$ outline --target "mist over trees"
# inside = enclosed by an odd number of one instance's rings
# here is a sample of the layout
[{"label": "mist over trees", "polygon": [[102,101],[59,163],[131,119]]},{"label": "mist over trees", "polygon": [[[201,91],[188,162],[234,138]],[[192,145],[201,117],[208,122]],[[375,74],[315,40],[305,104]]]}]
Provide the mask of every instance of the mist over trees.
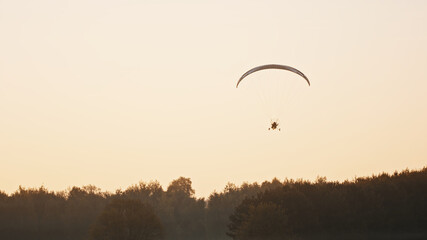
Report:
[{"label": "mist over trees", "polygon": [[227,184],[222,192],[214,192],[207,199],[197,198],[190,179],[182,177],[172,181],[165,190],[157,181],[139,183],[124,190],[118,190],[114,193],[103,192],[95,186],[73,187],[63,192],[53,192],[43,187],[36,189],[20,187],[17,191],[9,195],[0,190],[0,239],[21,240],[30,239],[34,240],[64,239],[68,240],[107,239],[139,240],[148,239],[195,239],[217,240],[226,239],[344,239],[427,239],[427,168],[417,171],[405,171],[391,175],[385,174],[342,182],[329,182],[324,178],[319,178],[314,182],[299,180],[281,180],[275,179],[261,183],[247,183],[237,186],[231,183]]}]

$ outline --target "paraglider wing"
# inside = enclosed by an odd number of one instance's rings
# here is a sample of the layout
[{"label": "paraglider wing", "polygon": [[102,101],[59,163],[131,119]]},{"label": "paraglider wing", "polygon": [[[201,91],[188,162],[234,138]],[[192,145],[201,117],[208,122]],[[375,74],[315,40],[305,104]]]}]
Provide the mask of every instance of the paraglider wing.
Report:
[{"label": "paraglider wing", "polygon": [[310,82],[306,76],[300,71],[292,67],[284,65],[272,64],[267,64],[269,65],[264,65],[253,68],[248,71],[242,75],[237,83],[236,88],[238,87],[240,82],[246,77],[251,74],[258,71],[268,69],[276,69],[287,70],[295,73],[299,75],[304,78],[307,82],[310,87]]}]

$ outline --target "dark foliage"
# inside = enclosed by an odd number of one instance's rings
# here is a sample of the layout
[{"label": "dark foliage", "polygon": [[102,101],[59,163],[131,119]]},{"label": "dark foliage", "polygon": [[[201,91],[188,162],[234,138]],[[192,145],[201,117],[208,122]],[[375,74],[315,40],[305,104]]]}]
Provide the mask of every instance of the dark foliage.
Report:
[{"label": "dark foliage", "polygon": [[[391,175],[385,174],[343,182],[327,182],[325,178],[319,178],[316,182],[285,180],[284,182],[274,179],[270,182],[236,185],[229,183],[222,192],[213,192],[207,200],[195,197],[191,179],[181,177],[171,182],[165,191],[158,182],[140,183],[123,191],[118,190],[114,193],[102,192],[94,186],[74,187],[64,192],[52,192],[42,187],[35,189],[27,189],[20,187],[15,193],[8,195],[0,191],[0,239],[17,240],[48,240],[52,239],[77,240],[90,239],[90,233],[95,237],[105,212],[113,212],[115,201],[129,201],[125,206],[132,202],[153,219],[158,219],[162,229],[164,239],[185,240],[207,239],[212,240],[233,239],[351,239],[427,239],[427,167],[419,171],[405,171]],[[143,218],[141,214],[138,219],[137,224],[143,224]]]},{"label": "dark foliage", "polygon": [[91,231],[91,239],[96,240],[103,240],[107,239],[112,240],[158,240],[163,238],[163,229],[160,221],[150,206],[147,205],[138,200],[116,198],[109,203],[98,218]]},{"label": "dark foliage", "polygon": [[224,189],[223,192],[219,193],[213,192],[210,196],[208,200],[208,206],[206,210],[206,218],[207,234],[209,237],[209,239],[230,239],[226,234],[227,230],[227,225],[229,222],[229,217],[233,212],[236,206],[237,206],[246,198],[252,197],[266,190],[277,188],[282,186],[282,183],[278,179],[274,179],[270,182],[265,182],[260,185],[256,183],[252,184],[245,183],[238,187],[232,183],[228,183]]},{"label": "dark foliage", "polygon": [[343,183],[327,182],[325,178],[320,178],[314,184],[306,181],[285,181],[282,187],[263,192],[254,197],[245,199],[235,210],[230,219],[229,230],[228,234],[234,239],[346,239],[350,238],[359,239],[427,239],[427,167],[420,171],[405,171],[391,175],[386,174],[365,178],[358,178],[351,182],[347,181]]},{"label": "dark foliage", "polygon": [[98,217],[106,219],[105,212],[113,212],[111,208],[118,199],[131,201],[136,200],[149,207],[153,214],[153,219],[158,218],[163,229],[164,239],[206,239],[205,219],[206,203],[204,199],[199,199],[194,196],[191,179],[182,177],[173,181],[165,192],[158,182],[142,183],[130,187],[124,191],[117,190],[114,194],[103,192],[93,186],[86,186],[82,188],[74,187],[68,191],[56,193],[50,192],[43,187],[36,189],[25,189],[20,187],[18,191],[9,196],[0,191],[0,239],[17,240],[23,240],[27,239],[36,240],[63,239],[68,240],[81,240],[90,238],[89,233],[92,228],[92,237],[97,238],[102,221],[95,224]]}]

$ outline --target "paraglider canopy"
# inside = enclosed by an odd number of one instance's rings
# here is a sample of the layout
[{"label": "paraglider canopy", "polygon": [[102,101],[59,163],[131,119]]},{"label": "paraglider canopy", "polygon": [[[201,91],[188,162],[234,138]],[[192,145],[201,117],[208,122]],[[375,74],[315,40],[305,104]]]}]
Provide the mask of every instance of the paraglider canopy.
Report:
[{"label": "paraglider canopy", "polygon": [[300,71],[292,67],[284,65],[272,64],[267,64],[269,65],[264,65],[253,68],[248,71],[242,75],[237,83],[236,88],[237,88],[242,80],[249,75],[253,73],[261,70],[272,69],[276,69],[287,70],[295,73],[299,75],[304,78],[307,82],[310,87],[310,82],[308,78]]},{"label": "paraglider canopy", "polygon": [[[243,79],[248,79],[248,87],[257,93],[263,106],[262,107],[265,112],[271,119],[271,125],[268,130],[280,130],[279,123],[278,121],[284,111],[290,116],[289,112],[286,112],[293,103],[296,95],[300,94],[302,89],[306,87],[305,82],[310,86],[310,81],[302,72],[295,68],[286,65],[272,64],[268,64],[255,67],[249,70],[242,75],[237,82],[236,88],[238,88]],[[263,70],[271,70],[286,70],[284,71],[263,71],[263,73],[251,75],[253,73]],[[294,78],[298,81],[288,81]],[[288,76],[286,72],[291,72]]]}]

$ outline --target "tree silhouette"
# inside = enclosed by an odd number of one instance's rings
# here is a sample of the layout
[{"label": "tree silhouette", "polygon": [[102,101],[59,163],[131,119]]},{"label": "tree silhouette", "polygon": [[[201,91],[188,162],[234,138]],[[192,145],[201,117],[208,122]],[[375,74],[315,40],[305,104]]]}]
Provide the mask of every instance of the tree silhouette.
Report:
[{"label": "tree silhouette", "polygon": [[[228,234],[234,239],[286,239],[290,237],[300,239],[427,239],[427,167],[420,171],[405,171],[391,175],[385,174],[364,178],[358,178],[353,181],[337,182],[327,182],[325,178],[320,178],[315,182],[286,180],[280,188],[270,189],[260,193],[254,197],[247,198],[236,207],[234,213],[231,215]],[[265,217],[270,215],[270,219]]]},{"label": "tree silhouette", "polygon": [[[91,236],[95,239],[102,239],[103,234],[109,233],[109,239],[142,236],[137,232],[146,229],[157,229],[166,240],[230,240],[226,233],[235,239],[351,239],[427,239],[427,168],[415,171],[405,171],[355,179],[351,181],[337,182],[329,182],[320,177],[314,182],[286,179],[282,182],[277,179],[260,183],[243,183],[240,187],[231,183],[227,184],[222,192],[213,192],[208,199],[197,198],[190,179],[182,177],[172,181],[165,191],[157,181],[147,183],[141,182],[124,190],[118,190],[114,193],[102,192],[95,186],[72,187],[66,191],[58,192],[48,191],[45,187],[27,189],[22,187],[10,195],[0,191],[0,239],[15,240],[84,240]],[[125,209],[142,209],[139,216],[137,210],[130,211]],[[147,221],[152,225],[146,226]]]},{"label": "tree silhouette", "polygon": [[137,200],[127,199],[113,199],[105,208],[99,217],[91,232],[92,239],[97,240],[102,240],[106,239],[111,240],[153,240],[162,239],[163,234],[162,230],[162,226],[158,218],[150,207]]}]

